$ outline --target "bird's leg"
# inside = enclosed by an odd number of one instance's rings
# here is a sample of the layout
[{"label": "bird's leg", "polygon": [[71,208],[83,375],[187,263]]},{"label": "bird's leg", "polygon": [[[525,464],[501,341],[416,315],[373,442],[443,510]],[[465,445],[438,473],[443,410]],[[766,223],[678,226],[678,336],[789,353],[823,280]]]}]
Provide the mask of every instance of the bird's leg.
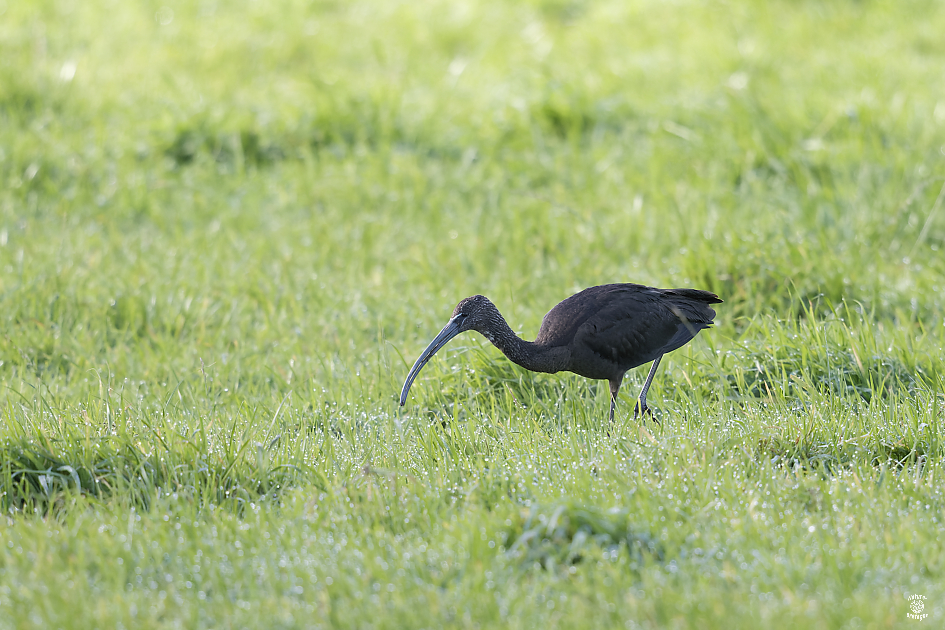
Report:
[{"label": "bird's leg", "polygon": [[644,384],[637,403],[635,406],[635,412],[634,419],[640,416],[649,413],[650,417],[660,425],[659,421],[653,417],[652,411],[647,407],[646,400],[646,395],[654,377],[662,356],[661,354],[653,362],[651,368]]},{"label": "bird's leg", "polygon": [[619,378],[609,381],[611,397],[610,420],[611,427],[614,422],[616,403],[619,390],[621,386],[623,376],[621,374]]}]

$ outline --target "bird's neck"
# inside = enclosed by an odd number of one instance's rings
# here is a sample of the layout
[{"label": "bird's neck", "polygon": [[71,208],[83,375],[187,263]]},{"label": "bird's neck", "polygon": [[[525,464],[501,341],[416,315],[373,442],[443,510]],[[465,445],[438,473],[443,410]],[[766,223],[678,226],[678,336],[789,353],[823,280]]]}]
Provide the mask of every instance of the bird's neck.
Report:
[{"label": "bird's neck", "polygon": [[565,348],[551,348],[541,344],[526,341],[518,337],[507,324],[503,318],[499,317],[494,320],[488,330],[480,331],[483,335],[509,359],[523,368],[537,372],[553,373],[563,370],[566,361],[565,357],[560,356]]}]

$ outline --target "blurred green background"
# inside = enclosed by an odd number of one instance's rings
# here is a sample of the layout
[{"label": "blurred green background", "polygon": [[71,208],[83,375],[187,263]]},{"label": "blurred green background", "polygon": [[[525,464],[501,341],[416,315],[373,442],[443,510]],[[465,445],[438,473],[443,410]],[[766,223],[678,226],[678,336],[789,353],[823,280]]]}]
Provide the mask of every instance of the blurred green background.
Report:
[{"label": "blurred green background", "polygon": [[[936,1],[332,2],[0,2],[0,503],[7,514],[0,533],[0,627],[219,627],[644,626],[891,627],[906,623],[907,593],[928,595],[929,624],[942,620],[941,493],[945,286],[945,7]],[[606,427],[608,388],[570,375],[536,376],[514,367],[477,336],[463,336],[426,367],[403,412],[395,404],[407,368],[465,295],[487,294],[521,335],[533,339],[545,311],[579,289],[611,281],[708,289],[722,296],[716,327],[665,360],[651,395],[664,431],[639,429],[630,402],[645,374],[629,374],[615,427]],[[210,572],[192,570],[201,555],[216,557]],[[685,514],[664,524],[665,505]],[[237,543],[256,550],[237,562]]]}]

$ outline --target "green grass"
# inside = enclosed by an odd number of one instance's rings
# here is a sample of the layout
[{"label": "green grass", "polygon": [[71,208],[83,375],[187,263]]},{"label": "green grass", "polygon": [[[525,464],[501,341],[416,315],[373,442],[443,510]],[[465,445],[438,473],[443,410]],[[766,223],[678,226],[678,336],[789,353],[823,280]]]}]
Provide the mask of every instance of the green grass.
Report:
[{"label": "green grass", "polygon": [[[945,8],[933,1],[617,2],[210,2],[124,3],[0,2],[0,510],[0,628],[331,628],[664,628],[939,628],[945,618],[945,349],[945,38]],[[631,418],[644,369],[628,374],[614,427],[607,426],[608,387],[568,374],[535,376],[511,364],[479,336],[461,336],[425,368],[404,410],[396,402],[407,368],[465,295],[487,294],[523,336],[533,338],[547,309],[582,287],[617,281],[711,289],[723,298],[715,328],[664,359],[649,398],[663,429]],[[913,594],[925,595],[925,620],[906,618]]]}]

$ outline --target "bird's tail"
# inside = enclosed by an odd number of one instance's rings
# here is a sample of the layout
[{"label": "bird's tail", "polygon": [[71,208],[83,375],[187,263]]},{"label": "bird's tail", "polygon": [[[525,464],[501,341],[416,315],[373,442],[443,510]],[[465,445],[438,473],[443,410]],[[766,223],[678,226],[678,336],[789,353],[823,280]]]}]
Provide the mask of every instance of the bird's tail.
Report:
[{"label": "bird's tail", "polygon": [[708,305],[723,302],[719,297],[711,292],[693,289],[672,289],[663,292],[664,297],[669,298],[669,307],[680,320],[680,325],[677,333],[667,346],[673,349],[680,347],[696,336],[700,330],[711,327],[717,312]]},{"label": "bird's tail", "polygon": [[723,301],[715,294],[708,291],[693,289],[672,289],[664,291],[664,295],[672,297],[678,297],[687,300],[709,304],[722,303]]}]

